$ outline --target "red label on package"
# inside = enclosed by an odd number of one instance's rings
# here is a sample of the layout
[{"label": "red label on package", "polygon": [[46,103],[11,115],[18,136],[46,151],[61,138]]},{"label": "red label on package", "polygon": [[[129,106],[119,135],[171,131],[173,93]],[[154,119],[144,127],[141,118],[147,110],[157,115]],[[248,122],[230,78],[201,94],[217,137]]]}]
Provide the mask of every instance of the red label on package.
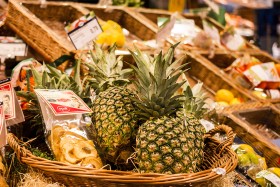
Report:
[{"label": "red label on package", "polygon": [[252,82],[254,86],[256,86],[262,82],[280,82],[280,79],[274,64],[273,62],[268,62],[266,63],[255,65],[251,67],[247,70],[242,73]]},{"label": "red label on package", "polygon": [[80,114],[85,113],[91,113],[92,111],[83,101],[83,100],[76,95],[73,91],[69,90],[64,90],[40,89],[36,89],[35,92],[50,108],[54,114],[54,115],[58,116],[59,115]]},{"label": "red label on package", "polygon": [[6,145],[7,144],[7,140],[6,135],[7,135],[7,131],[5,123],[5,120],[3,108],[3,104],[1,101],[0,106],[0,148]]},{"label": "red label on package", "polygon": [[7,120],[15,118],[15,105],[14,100],[13,87],[11,85],[10,79],[7,79],[0,82],[0,99],[3,103],[3,110],[5,117],[6,121]]}]

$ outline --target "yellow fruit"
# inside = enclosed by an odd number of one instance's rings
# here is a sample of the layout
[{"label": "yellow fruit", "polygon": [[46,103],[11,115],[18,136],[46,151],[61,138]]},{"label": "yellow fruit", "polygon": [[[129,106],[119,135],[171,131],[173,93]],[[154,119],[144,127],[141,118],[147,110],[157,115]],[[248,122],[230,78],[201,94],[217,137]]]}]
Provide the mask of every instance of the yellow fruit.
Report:
[{"label": "yellow fruit", "polygon": [[122,30],[121,26],[117,23],[111,20],[109,20],[108,19],[107,24],[113,28],[113,30],[120,32],[122,32]]},{"label": "yellow fruit", "polygon": [[247,151],[245,152],[248,153],[255,153],[254,149],[249,145],[247,144],[240,144],[238,148],[239,149]]},{"label": "yellow fruit", "polygon": [[267,166],[266,161],[264,157],[260,157],[259,161],[262,168],[262,169],[266,170],[267,168]]},{"label": "yellow fruit", "polygon": [[216,103],[221,106],[225,106],[225,107],[230,105],[226,102],[222,101]]},{"label": "yellow fruit", "polygon": [[260,91],[253,91],[252,93],[256,96],[261,99],[266,99],[267,97],[267,96],[264,92]]},{"label": "yellow fruit", "polygon": [[238,157],[238,165],[242,167],[249,166],[251,165],[251,162],[249,156],[246,154],[239,154],[237,155]]},{"label": "yellow fruit", "polygon": [[230,101],[234,99],[234,96],[232,92],[226,89],[221,89],[217,91],[215,98],[217,102],[222,101],[229,103]]},{"label": "yellow fruit", "polygon": [[279,177],[280,177],[280,168],[274,167],[270,168],[267,170],[270,171],[275,174]]},{"label": "yellow fruit", "polygon": [[107,23],[109,22],[105,22],[102,26],[103,33],[104,32],[108,30],[112,29],[112,26]]},{"label": "yellow fruit", "polygon": [[266,180],[263,178],[256,178],[255,181],[260,185],[263,187],[266,187]]},{"label": "yellow fruit", "polygon": [[259,164],[259,160],[260,156],[253,152],[248,152],[247,154],[250,159],[250,161],[254,164]]},{"label": "yellow fruit", "polygon": [[122,47],[124,45],[125,41],[125,37],[123,33],[115,32],[114,31],[112,38],[112,39],[116,44],[118,47]]},{"label": "yellow fruit", "polygon": [[97,43],[100,44],[109,44],[110,46],[111,42],[110,44],[111,39],[109,38],[111,38],[111,34],[106,32],[102,32],[104,33],[99,34],[96,40]]},{"label": "yellow fruit", "polygon": [[229,104],[232,105],[238,104],[242,103],[239,98],[235,98],[231,100]]}]

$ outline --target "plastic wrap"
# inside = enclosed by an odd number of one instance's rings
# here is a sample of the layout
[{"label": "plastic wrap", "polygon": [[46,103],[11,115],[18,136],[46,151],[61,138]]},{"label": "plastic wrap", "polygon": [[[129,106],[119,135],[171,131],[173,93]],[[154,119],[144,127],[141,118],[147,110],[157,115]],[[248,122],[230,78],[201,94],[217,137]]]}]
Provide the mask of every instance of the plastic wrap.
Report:
[{"label": "plastic wrap", "polygon": [[87,131],[88,127],[92,126],[91,118],[86,115],[91,111],[81,99],[72,92],[68,90],[35,90],[40,104],[44,121],[45,127],[45,132],[47,143],[55,156],[56,160],[67,163],[72,164],[95,168],[100,169],[103,165],[93,141],[89,139],[89,132]]}]

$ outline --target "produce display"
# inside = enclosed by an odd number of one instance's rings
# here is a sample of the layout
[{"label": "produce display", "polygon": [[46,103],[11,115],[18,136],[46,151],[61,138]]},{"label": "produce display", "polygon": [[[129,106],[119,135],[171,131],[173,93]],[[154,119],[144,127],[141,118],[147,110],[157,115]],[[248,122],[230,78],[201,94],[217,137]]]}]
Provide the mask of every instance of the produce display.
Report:
[{"label": "produce display", "polygon": [[[278,123],[279,115],[277,110],[273,108],[273,117],[265,113],[247,111],[243,113],[238,107],[249,103],[251,98],[238,89],[240,85],[250,90],[259,100],[280,98],[279,84],[280,66],[276,62],[267,62],[246,54],[222,69],[237,81],[228,85],[226,78],[218,84],[219,88],[210,85],[216,83],[211,78],[202,82],[195,71],[203,71],[199,68],[194,71],[189,69],[197,66],[190,66],[186,57],[188,53],[195,53],[193,49],[207,51],[208,58],[214,58],[217,49],[241,52],[249,47],[243,38],[238,35],[234,27],[227,27],[221,33],[212,25],[203,20],[203,28],[198,27],[193,20],[173,16],[160,27],[155,39],[144,41],[112,19],[99,22],[103,32],[95,37],[91,49],[74,52],[75,58],[66,55],[69,65],[66,71],[59,70],[55,63],[47,64],[31,59],[24,60],[13,69],[11,84],[16,88],[18,99],[27,120],[18,126],[8,127],[9,133],[6,138],[10,147],[3,149],[6,155],[3,163],[10,164],[9,168],[10,176],[5,176],[6,166],[0,162],[0,186],[7,186],[5,178],[11,186],[29,186],[35,183],[43,187],[48,185],[59,186],[67,185],[72,179],[73,185],[78,180],[92,181],[97,180],[115,183],[163,185],[175,185],[196,184],[197,181],[207,183],[214,186],[253,186],[257,184],[262,187],[280,186],[280,170],[276,162],[280,155],[277,142],[279,138]],[[250,134],[258,136],[257,142],[243,140],[242,144],[233,143],[234,137],[239,135],[239,131],[233,132],[220,118],[231,118],[236,123],[242,121],[241,128],[252,127]],[[70,43],[67,34],[63,31],[66,23],[49,19],[42,19],[47,26],[64,39],[63,43]],[[270,154],[262,153],[252,146],[258,144],[261,136],[271,141],[271,146],[266,147],[267,152],[274,151]],[[113,5],[140,6],[142,1],[112,1]],[[19,158],[29,156],[41,160],[33,164],[22,165],[29,159],[17,160],[13,154]],[[32,138],[21,132],[35,128],[38,132]],[[124,57],[118,54],[119,50],[127,50],[131,59],[127,62]],[[210,76],[220,78],[224,74],[217,72]],[[39,17],[33,5],[26,5]],[[187,34],[180,33],[181,26],[188,30]],[[188,56],[188,58],[201,58],[198,51],[197,56]],[[232,106],[232,112],[224,112],[225,106],[230,111]],[[52,172],[57,173],[62,177],[52,176]],[[115,176],[112,182],[105,178]],[[215,72],[215,68],[204,68]],[[160,39],[165,41],[160,47]],[[68,175],[69,181],[62,178]],[[198,60],[201,66],[207,66]],[[20,173],[24,173],[22,177],[18,177]],[[211,175],[204,175],[210,171]]]}]

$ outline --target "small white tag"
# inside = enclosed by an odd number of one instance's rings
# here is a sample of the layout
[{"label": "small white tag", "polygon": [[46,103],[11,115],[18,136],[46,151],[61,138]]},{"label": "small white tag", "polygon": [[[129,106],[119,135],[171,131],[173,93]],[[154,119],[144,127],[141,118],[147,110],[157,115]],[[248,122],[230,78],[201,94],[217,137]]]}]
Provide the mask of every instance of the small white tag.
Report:
[{"label": "small white tag", "polygon": [[203,28],[204,30],[213,40],[214,41],[219,45],[220,43],[220,35],[218,29],[215,27],[210,23],[204,20],[203,21]]},{"label": "small white tag", "polygon": [[231,147],[232,150],[235,151],[240,147],[240,144],[233,144]]},{"label": "small white tag", "polygon": [[219,175],[225,175],[226,174],[226,170],[223,168],[215,168],[211,170]]},{"label": "small white tag", "polygon": [[269,93],[271,99],[279,99],[280,97],[280,91],[277,89],[270,89],[266,91]]},{"label": "small white tag", "polygon": [[280,178],[275,174],[271,172],[266,170],[264,170],[260,171],[260,172],[256,174],[256,178],[260,178],[262,177],[268,180],[272,183],[277,187],[279,187],[280,185]]},{"label": "small white tag", "polygon": [[188,19],[177,19],[172,30],[171,31],[171,35],[174,36],[188,36],[192,38],[196,36],[196,34],[197,34],[194,20]]},{"label": "small white tag", "polygon": [[177,14],[175,13],[171,15],[170,20],[159,27],[156,37],[156,40],[157,44],[162,44],[166,39],[166,38],[170,36],[172,28],[173,28],[176,21]]},{"label": "small white tag", "polygon": [[206,130],[206,132],[207,132],[215,128],[215,127],[213,123],[209,121],[204,119],[200,119],[200,123],[203,125]]},{"label": "small white tag", "polygon": [[228,36],[228,37],[225,42],[223,42],[226,47],[231,50],[236,51],[243,47],[245,43],[244,39],[238,34],[236,34],[232,35]]},{"label": "small white tag", "polygon": [[24,43],[0,43],[0,56],[8,57],[12,58],[16,56],[26,56],[27,50],[27,45]]},{"label": "small white tag", "polygon": [[67,32],[69,37],[74,45],[76,49],[86,49],[90,48],[88,46],[92,40],[94,40],[102,31],[101,26],[100,26],[96,17],[92,11],[91,13],[87,15],[82,17],[66,27],[65,28],[66,32]]}]

